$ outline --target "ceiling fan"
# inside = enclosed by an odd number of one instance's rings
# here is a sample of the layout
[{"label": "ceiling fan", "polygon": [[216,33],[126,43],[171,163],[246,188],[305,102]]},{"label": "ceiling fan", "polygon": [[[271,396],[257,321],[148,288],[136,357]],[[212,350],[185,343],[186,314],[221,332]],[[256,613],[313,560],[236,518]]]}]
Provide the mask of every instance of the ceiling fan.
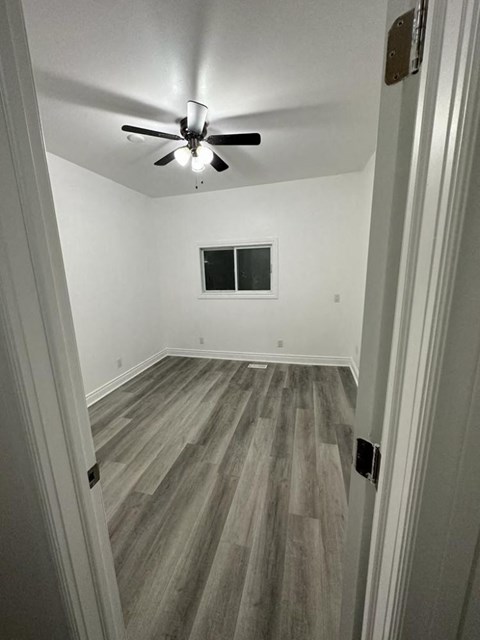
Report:
[{"label": "ceiling fan", "polygon": [[157,167],[166,165],[175,159],[180,165],[185,166],[191,161],[191,167],[194,172],[200,172],[204,170],[206,165],[210,164],[218,172],[228,169],[229,165],[208,147],[204,146],[203,142],[213,145],[259,145],[261,141],[260,133],[245,133],[212,135],[207,137],[207,127],[206,120],[208,108],[204,105],[195,101],[187,101],[187,117],[182,119],[180,123],[180,135],[172,134],[129,125],[122,126],[122,131],[172,140],[185,140],[187,144],[169,153],[154,163]]}]

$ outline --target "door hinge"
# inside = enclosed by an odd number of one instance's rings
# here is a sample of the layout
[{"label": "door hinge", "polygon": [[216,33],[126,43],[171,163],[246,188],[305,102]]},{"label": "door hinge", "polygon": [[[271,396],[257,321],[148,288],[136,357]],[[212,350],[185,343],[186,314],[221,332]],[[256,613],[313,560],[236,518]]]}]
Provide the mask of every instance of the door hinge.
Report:
[{"label": "door hinge", "polygon": [[418,72],[422,63],[426,26],[428,0],[420,0],[416,7],[398,17],[393,23],[388,34],[385,73],[385,84],[390,85],[398,83],[406,77]]},{"label": "door hinge", "polygon": [[90,488],[92,488],[96,485],[100,478],[100,470],[98,462],[97,462],[88,470],[87,475],[88,479]]},{"label": "door hinge", "polygon": [[381,457],[380,448],[380,444],[375,444],[363,438],[358,438],[356,450],[355,468],[358,473],[369,480],[373,485],[377,486],[379,477]]}]

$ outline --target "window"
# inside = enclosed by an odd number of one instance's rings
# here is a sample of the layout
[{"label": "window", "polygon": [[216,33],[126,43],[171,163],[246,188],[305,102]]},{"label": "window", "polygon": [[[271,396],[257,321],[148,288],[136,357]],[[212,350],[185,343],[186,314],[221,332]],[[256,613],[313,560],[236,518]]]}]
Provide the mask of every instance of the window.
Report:
[{"label": "window", "polygon": [[274,256],[276,252],[276,245],[273,240],[266,243],[240,243],[233,245],[201,246],[200,252],[202,275],[202,292],[201,297],[213,298],[230,297],[249,298],[276,297],[274,282],[275,278],[274,263]]}]

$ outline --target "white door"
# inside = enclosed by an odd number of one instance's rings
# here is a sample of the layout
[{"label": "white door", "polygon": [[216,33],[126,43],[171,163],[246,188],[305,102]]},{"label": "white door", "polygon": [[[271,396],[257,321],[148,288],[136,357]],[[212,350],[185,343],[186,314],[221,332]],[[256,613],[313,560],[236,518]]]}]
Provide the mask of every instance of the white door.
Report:
[{"label": "white door", "polygon": [[87,410],[46,161],[20,0],[0,0],[0,182],[1,202],[0,231],[0,296],[2,307],[0,341],[5,344],[12,370],[16,372],[12,383],[25,409],[24,418],[18,429],[29,446],[26,454],[37,474],[37,485],[45,518],[44,526],[59,573],[64,604],[76,637],[87,640],[118,640],[124,637],[124,628],[100,485],[90,488],[87,473],[96,460]]},{"label": "white door", "polygon": [[[478,1],[452,2],[429,0],[424,55],[420,71],[395,85],[382,85],[374,188],[355,435],[381,444],[382,458],[378,494],[374,486],[354,472],[350,491],[341,624],[341,640],[395,638],[399,632],[409,557],[428,440],[428,411],[434,400],[435,383],[442,351],[442,337],[438,329],[448,315],[448,289],[455,263],[456,239],[462,222],[454,199],[463,189],[457,178],[469,163],[469,119],[475,102],[475,52],[478,45]],[[402,30],[409,9],[425,10],[427,3],[389,0],[386,30]],[[385,44],[385,62],[399,55]]]},{"label": "white door", "polygon": [[[354,435],[381,444],[397,287],[409,179],[413,150],[415,124],[422,70],[392,85],[387,85],[383,77],[378,79],[382,84],[372,207],[362,340],[359,383]],[[364,604],[376,488],[357,473],[352,473],[350,490],[341,623],[341,639],[361,638]],[[384,62],[387,58],[387,35],[391,26],[406,20],[400,17],[417,6],[415,0],[389,0],[387,13]]]}]

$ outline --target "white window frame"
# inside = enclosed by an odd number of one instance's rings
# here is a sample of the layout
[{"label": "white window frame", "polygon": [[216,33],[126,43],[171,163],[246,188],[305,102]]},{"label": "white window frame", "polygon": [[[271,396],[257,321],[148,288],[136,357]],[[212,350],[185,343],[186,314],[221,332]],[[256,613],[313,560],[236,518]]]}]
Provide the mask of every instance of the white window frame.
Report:
[{"label": "white window frame", "polygon": [[[224,241],[203,242],[197,245],[200,264],[200,292],[198,297],[202,299],[274,299],[278,298],[278,238],[264,238],[260,240]],[[244,248],[270,248],[271,266],[271,286],[270,290],[247,291],[233,291],[229,290],[223,291],[207,291],[205,288],[205,274],[203,252],[209,250],[230,249],[234,251],[235,286],[237,286],[237,255],[235,250]]]}]

